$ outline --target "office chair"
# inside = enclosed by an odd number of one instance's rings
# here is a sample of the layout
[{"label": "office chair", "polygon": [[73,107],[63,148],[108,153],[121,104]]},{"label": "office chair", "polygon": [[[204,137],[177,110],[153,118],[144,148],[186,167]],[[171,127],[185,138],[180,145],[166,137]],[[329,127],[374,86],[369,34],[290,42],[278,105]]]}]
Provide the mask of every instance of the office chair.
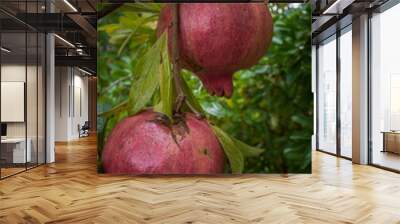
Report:
[{"label": "office chair", "polygon": [[79,136],[79,138],[84,137],[90,136],[89,135],[90,126],[89,121],[85,121],[84,125],[81,128],[79,124],[78,126]]}]

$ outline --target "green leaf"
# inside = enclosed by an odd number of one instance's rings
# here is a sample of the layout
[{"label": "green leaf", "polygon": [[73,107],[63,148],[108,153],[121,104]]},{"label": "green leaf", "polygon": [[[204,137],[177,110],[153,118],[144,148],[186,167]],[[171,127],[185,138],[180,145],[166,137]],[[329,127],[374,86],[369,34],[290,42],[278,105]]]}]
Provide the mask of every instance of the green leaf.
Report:
[{"label": "green leaf", "polygon": [[163,50],[166,46],[166,36],[164,33],[157,41],[144,55],[139,61],[136,66],[134,74],[136,74],[139,76],[138,80],[134,81],[132,85],[130,90],[128,102],[129,114],[135,114],[144,108],[151,99],[155,91],[160,83],[159,75],[161,63],[160,64],[162,48]]},{"label": "green leaf", "polygon": [[120,28],[120,25],[118,24],[109,24],[101,26],[98,27],[98,31],[104,31],[111,34],[112,33]]},{"label": "green leaf", "polygon": [[243,172],[244,166],[244,157],[241,151],[237,146],[232,138],[226,133],[221,129],[216,126],[212,126],[213,130],[219,141],[225,153],[225,154],[228,158],[232,172],[232,173],[239,174]]},{"label": "green leaf", "polygon": [[197,100],[194,96],[192,92],[188,86],[185,80],[182,77],[182,84],[181,82],[182,88],[182,90],[186,97],[186,103],[189,104],[190,107],[194,108],[197,112],[205,114],[203,109]]},{"label": "green leaf", "polygon": [[233,141],[242,153],[244,157],[253,157],[258,156],[263,152],[266,150],[259,148],[247,145],[247,144],[233,137],[231,137]]},{"label": "green leaf", "polygon": [[127,109],[128,103],[127,99],[126,101],[124,101],[116,106],[105,112],[99,114],[97,115],[103,117],[107,118],[119,113],[120,112]]},{"label": "green leaf", "polygon": [[117,53],[118,56],[120,56],[122,52],[125,48],[127,44],[128,44],[132,37],[135,32],[136,31],[132,31],[126,38],[121,45]]},{"label": "green leaf", "polygon": [[102,158],[102,154],[104,146],[105,140],[105,127],[106,127],[108,122],[108,118],[100,118],[98,119],[97,128],[98,132],[97,133],[97,143],[98,141],[97,150],[97,170],[99,173],[103,173]]},{"label": "green leaf", "polygon": [[[160,100],[159,104],[154,107],[154,110],[162,113],[166,115],[171,119],[172,119],[173,108],[175,92],[173,78],[172,76],[170,63],[167,44],[163,45],[161,60],[160,73]],[[164,34],[160,38],[164,38],[166,43],[168,42],[167,40],[167,36],[168,35]]]},{"label": "green leaf", "polygon": [[130,12],[143,13],[148,13],[159,14],[161,10],[161,5],[159,4],[138,3],[129,3],[124,5],[122,10],[129,10]]},{"label": "green leaf", "polygon": [[294,115],[291,117],[292,121],[293,121],[299,124],[303,127],[306,127],[310,125],[310,117],[307,117],[303,115]]},{"label": "green leaf", "polygon": [[105,139],[105,129],[108,123],[108,118],[100,118],[98,119],[97,128],[98,132],[97,133],[97,138],[98,142],[97,153],[98,160],[101,160],[103,147],[104,147]]},{"label": "green leaf", "polygon": [[[126,49],[127,44],[131,41],[133,35],[136,34],[137,30],[143,26],[144,25],[155,20],[156,16],[151,16],[147,17],[139,17],[138,19],[134,20],[134,23],[130,26],[134,27],[131,32],[127,35],[125,39],[121,45],[118,51],[117,55],[121,55],[122,51],[125,49]],[[125,18],[127,17],[122,17]],[[129,21],[131,21],[130,19]]]}]

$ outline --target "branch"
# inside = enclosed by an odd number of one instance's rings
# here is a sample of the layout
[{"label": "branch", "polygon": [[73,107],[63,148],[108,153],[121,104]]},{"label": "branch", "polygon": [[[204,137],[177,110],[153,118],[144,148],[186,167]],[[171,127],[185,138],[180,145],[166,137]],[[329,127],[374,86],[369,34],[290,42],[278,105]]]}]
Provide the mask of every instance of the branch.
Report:
[{"label": "branch", "polygon": [[180,55],[178,43],[179,43],[179,4],[177,3],[173,3],[172,6],[173,19],[172,20],[172,52],[173,72],[173,76],[177,93],[177,103],[176,101],[174,112],[179,112],[183,102],[178,102],[181,101],[185,101],[185,99],[181,83],[182,83],[182,78],[180,75],[180,58],[179,60]]},{"label": "branch", "polygon": [[177,93],[177,96],[174,108],[174,113],[180,113],[181,106],[185,103],[194,114],[199,118],[205,117],[191,105],[186,96],[182,84],[184,81],[180,74],[181,69],[180,64],[179,40],[179,3],[172,3],[172,11],[173,15],[172,22],[172,48],[173,74],[174,81]]}]

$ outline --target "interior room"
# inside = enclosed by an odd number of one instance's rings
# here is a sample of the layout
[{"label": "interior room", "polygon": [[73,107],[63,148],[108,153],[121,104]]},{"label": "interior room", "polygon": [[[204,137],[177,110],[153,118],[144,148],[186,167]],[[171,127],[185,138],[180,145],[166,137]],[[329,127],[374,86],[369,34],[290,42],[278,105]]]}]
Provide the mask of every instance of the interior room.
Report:
[{"label": "interior room", "polygon": [[55,142],[65,142],[75,140],[90,134],[88,133],[82,133],[81,128],[86,122],[87,126],[89,122],[88,112],[89,106],[88,102],[89,98],[88,86],[90,82],[94,80],[88,75],[86,71],[75,67],[55,67],[56,79],[56,91],[55,95],[56,101],[56,125]]},{"label": "interior room", "polygon": [[[316,79],[318,84],[317,119],[318,126],[317,133],[317,150],[351,160],[355,163],[359,159],[352,159],[352,155],[357,155],[352,145],[356,140],[351,137],[357,127],[352,127],[352,123],[363,116],[364,142],[370,142],[364,149],[369,151],[364,157],[364,163],[399,172],[400,159],[398,151],[400,145],[398,140],[399,118],[399,102],[396,96],[399,94],[399,67],[395,57],[398,47],[397,40],[400,34],[397,30],[392,28],[398,20],[400,6],[389,1],[385,3],[381,2],[368,6],[365,12],[369,17],[364,21],[368,24],[363,31],[353,30],[354,22],[354,12],[363,7],[362,3],[346,5],[341,16],[337,18],[331,18],[330,23],[315,25],[330,16],[316,17],[315,21],[314,40],[317,75]],[[351,51],[358,48],[363,50],[364,59],[366,75],[360,79],[354,75],[358,68],[353,65],[359,62],[354,60],[358,53]],[[365,114],[361,115],[352,111],[353,107],[359,108],[358,102],[352,102],[359,94],[352,89],[364,88],[362,107]],[[362,47],[358,47],[359,41],[354,36],[359,34],[363,32],[365,42]],[[357,82],[363,82],[361,86],[357,86]]]},{"label": "interior room", "polygon": [[[1,180],[38,166],[55,161],[55,143],[60,144],[86,137],[95,132],[96,122],[96,63],[92,55],[96,55],[93,40],[86,29],[90,29],[90,22],[95,18],[93,4],[85,1],[74,6],[58,1],[27,1],[23,0],[15,1],[0,1],[0,36],[1,54],[0,59],[1,73],[1,116],[0,175]],[[78,9],[87,12],[86,18],[76,13]],[[59,12],[71,13],[71,16],[63,15]],[[48,32],[54,32],[50,38]]]},{"label": "interior room", "polygon": [[374,164],[396,170],[400,170],[400,103],[399,99],[400,93],[400,66],[396,58],[397,53],[400,49],[396,41],[400,38],[400,31],[391,29],[400,18],[400,5],[397,5],[381,13],[373,13],[371,20],[371,27],[372,39],[371,48],[372,56],[371,60],[372,64],[371,79],[371,125],[372,155],[371,162]]}]

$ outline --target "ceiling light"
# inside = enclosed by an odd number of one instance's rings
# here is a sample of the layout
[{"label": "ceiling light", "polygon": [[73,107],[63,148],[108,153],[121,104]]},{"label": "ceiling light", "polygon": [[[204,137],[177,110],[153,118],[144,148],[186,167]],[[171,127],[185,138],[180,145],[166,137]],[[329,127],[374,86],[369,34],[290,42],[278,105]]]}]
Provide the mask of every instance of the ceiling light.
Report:
[{"label": "ceiling light", "polygon": [[83,49],[79,48],[77,48],[76,51],[78,55],[84,55]]},{"label": "ceiling light", "polygon": [[74,45],[70,42],[60,36],[56,34],[53,35],[68,45],[73,48],[75,48],[75,45]]},{"label": "ceiling light", "polygon": [[67,4],[74,12],[78,12],[78,10],[67,0],[63,0],[65,4]]},{"label": "ceiling light", "polygon": [[87,71],[82,69],[78,67],[78,71],[79,70],[84,73],[90,76],[93,75]]},{"label": "ceiling light", "polygon": [[12,51],[6,48],[2,47],[0,48],[2,52],[3,51],[7,53],[10,53]]},{"label": "ceiling light", "polygon": [[332,9],[335,9],[340,1],[341,0],[336,0],[333,4],[328,7],[322,14],[326,14],[331,13]]},{"label": "ceiling light", "polygon": [[354,2],[356,0],[337,0],[327,8],[322,14],[342,14],[344,9],[346,8]]}]

